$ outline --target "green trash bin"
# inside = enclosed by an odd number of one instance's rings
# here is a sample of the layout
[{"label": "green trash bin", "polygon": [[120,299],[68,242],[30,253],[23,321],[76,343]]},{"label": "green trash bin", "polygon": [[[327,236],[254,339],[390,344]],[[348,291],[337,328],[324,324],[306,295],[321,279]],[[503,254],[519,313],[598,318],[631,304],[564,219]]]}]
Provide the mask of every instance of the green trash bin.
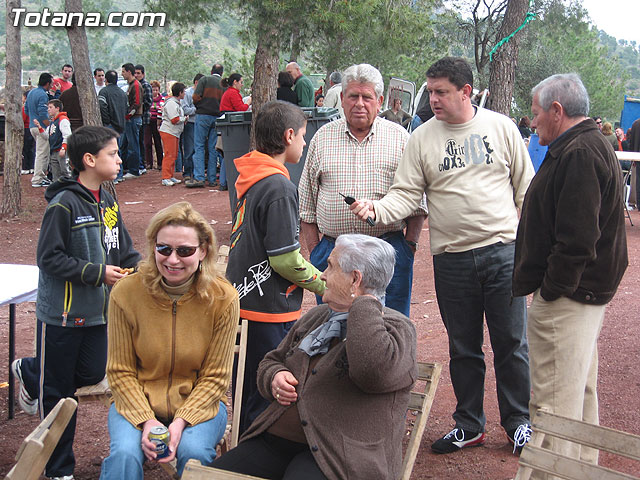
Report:
[{"label": "green trash bin", "polygon": [[[252,115],[251,111],[245,112],[229,112],[216,121],[216,127],[222,138],[227,181],[231,211],[233,211],[237,201],[236,197],[235,184],[238,174],[234,163],[235,159],[249,152],[250,134]],[[326,123],[340,118],[338,110],[333,108],[322,108],[311,107],[302,109],[307,119],[305,140],[307,144],[304,149],[299,164],[286,164],[292,182],[297,186],[302,174],[310,141],[320,127]]]}]

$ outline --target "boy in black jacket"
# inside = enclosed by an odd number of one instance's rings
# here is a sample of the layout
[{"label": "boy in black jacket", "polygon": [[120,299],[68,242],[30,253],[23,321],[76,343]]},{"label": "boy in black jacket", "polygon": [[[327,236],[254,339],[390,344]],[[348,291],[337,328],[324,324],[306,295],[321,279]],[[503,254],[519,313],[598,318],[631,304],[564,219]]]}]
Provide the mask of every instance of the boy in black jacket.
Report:
[{"label": "boy in black jacket", "polygon": [[[27,414],[36,414],[39,402],[41,418],[45,417],[62,398],[73,397],[76,388],[100,382],[105,374],[107,347],[107,308],[110,289],[115,282],[127,275],[120,267],[135,267],[140,258],[122,221],[118,204],[109,193],[101,188],[101,182],[115,179],[121,163],[118,153],[117,133],[105,127],[86,126],[80,128],[69,137],[68,152],[75,175],[73,179],[63,177],[48,187],[45,196],[49,203],[44,215],[37,250],[37,262],[40,270],[36,310],[37,320],[37,357],[17,359],[10,368],[20,383],[19,405]],[[75,462],[72,448],[76,419],[74,414],[51,457],[46,467],[46,477],[72,479]]]},{"label": "boy in black jacket", "polygon": [[258,365],[266,353],[276,348],[284,338],[295,321],[300,317],[304,288],[320,295],[324,292],[325,286],[319,271],[300,255],[298,197],[296,186],[290,181],[286,163],[298,164],[305,144],[306,118],[300,108],[288,102],[274,101],[263,105],[255,120],[256,149],[234,160],[239,175],[236,184],[237,202],[231,236],[231,248],[228,261],[227,276],[239,292],[241,317],[250,320],[249,326],[240,427],[240,433],[244,432],[252,422],[270,403],[259,394],[256,381]]}]

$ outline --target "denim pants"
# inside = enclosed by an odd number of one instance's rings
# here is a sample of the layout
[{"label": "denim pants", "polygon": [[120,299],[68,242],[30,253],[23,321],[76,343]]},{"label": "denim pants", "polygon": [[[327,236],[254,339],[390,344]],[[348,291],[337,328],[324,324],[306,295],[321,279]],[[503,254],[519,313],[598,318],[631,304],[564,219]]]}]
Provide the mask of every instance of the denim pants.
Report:
[{"label": "denim pants", "polygon": [[127,168],[128,172],[134,175],[139,175],[140,164],[141,160],[139,142],[139,137],[142,119],[139,117],[135,117],[126,121],[125,126],[125,134],[127,141]]},{"label": "denim pants", "polygon": [[515,242],[507,244],[499,243],[459,253],[442,253],[433,257],[436,294],[441,315],[449,336],[450,374],[457,401],[456,411],[453,415],[457,427],[476,432],[484,431],[485,417],[483,409],[485,366],[483,349],[484,321],[485,316],[493,353],[501,424],[505,430],[510,430],[529,420],[530,379],[526,330],[526,297],[511,297]]},{"label": "denim pants", "polygon": [[[388,233],[379,237],[391,245],[396,250],[396,262],[393,276],[386,290],[386,296],[384,300],[385,306],[393,309],[409,317],[410,313],[410,307],[413,272],[414,253],[406,242],[402,231]],[[325,236],[321,240],[310,254],[310,262],[321,271],[327,270],[327,260],[335,245],[335,239]],[[318,305],[322,303],[322,297],[316,296]]]},{"label": "denim pants", "polygon": [[219,182],[221,186],[225,186],[227,185],[225,161],[222,155],[219,150],[216,149],[216,155],[217,159],[220,163],[220,169]]},{"label": "denim pants", "polygon": [[[109,409],[108,420],[108,426],[110,437],[110,454],[102,463],[100,480],[143,479],[143,465],[145,457],[141,447],[141,439],[142,431],[136,428],[117,411],[113,403]],[[227,410],[224,403],[220,402],[219,412],[214,418],[193,426],[188,426],[183,430],[176,455],[177,463],[177,474],[181,475],[187,461],[192,458],[198,460],[204,465],[210,465],[216,457],[216,446],[224,434],[227,422]]]},{"label": "denim pants", "polygon": [[182,172],[184,175],[193,176],[194,137],[195,122],[186,122],[184,125],[184,129],[180,139],[180,147],[178,153],[178,158],[176,161],[176,172]]},{"label": "denim pants", "polygon": [[194,180],[201,181],[205,181],[205,163],[205,147],[209,153],[208,171],[207,175],[210,182],[215,181],[217,170],[216,163],[215,146],[217,142],[217,135],[215,127],[217,117],[212,115],[196,114],[194,133],[194,139],[195,149],[193,159],[193,174]]}]

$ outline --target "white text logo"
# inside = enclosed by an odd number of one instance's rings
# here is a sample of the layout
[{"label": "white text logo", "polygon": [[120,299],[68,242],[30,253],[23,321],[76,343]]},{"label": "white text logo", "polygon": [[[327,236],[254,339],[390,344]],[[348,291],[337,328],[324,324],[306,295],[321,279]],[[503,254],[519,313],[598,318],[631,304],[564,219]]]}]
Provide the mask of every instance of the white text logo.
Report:
[{"label": "white text logo", "polygon": [[[105,20],[100,12],[52,12],[46,7],[41,11],[29,12],[24,8],[15,8],[11,10],[14,15],[13,27],[21,26],[26,27],[71,27],[75,26],[94,27],[152,27],[157,26],[162,27],[165,25],[166,13],[138,12],[110,12]],[[158,22],[156,26],[156,19]]]}]

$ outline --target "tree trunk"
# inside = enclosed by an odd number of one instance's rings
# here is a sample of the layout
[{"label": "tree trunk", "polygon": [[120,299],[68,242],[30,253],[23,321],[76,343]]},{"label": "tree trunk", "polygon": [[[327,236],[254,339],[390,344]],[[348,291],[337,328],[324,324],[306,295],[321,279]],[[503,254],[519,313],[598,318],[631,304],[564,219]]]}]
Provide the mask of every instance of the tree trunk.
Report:
[{"label": "tree trunk", "polygon": [[289,62],[296,62],[300,54],[301,48],[301,41],[300,26],[298,22],[299,21],[295,21],[293,27],[292,25],[292,30],[290,44],[290,50],[291,50]]},{"label": "tree trunk", "polygon": [[17,216],[21,210],[21,203],[20,166],[23,141],[24,127],[21,114],[22,99],[21,94],[21,72],[22,68],[21,55],[21,34],[19,26],[13,26],[15,14],[11,13],[13,9],[21,7],[21,0],[6,0],[6,55],[5,130],[4,184],[2,203],[0,214],[4,216]]},{"label": "tree trunk", "polygon": [[[94,86],[93,78],[89,56],[87,38],[85,28],[75,25],[66,29],[69,40],[76,81],[83,118],[83,124],[87,125],[102,126],[100,111]],[[82,12],[82,0],[65,0],[65,11],[69,13],[72,12]]]},{"label": "tree trunk", "polygon": [[[74,25],[66,29],[70,45],[74,70],[80,105],[83,117],[83,125],[102,126],[102,122],[98,102],[97,95],[95,91],[89,55],[87,38],[85,28]],[[83,12],[82,0],[65,0],[65,11],[69,13],[72,12]],[[112,181],[106,181],[102,186],[115,198],[117,198],[115,186]]]},{"label": "tree trunk", "polygon": [[[510,115],[511,106],[515,81],[515,71],[517,66],[519,43],[522,32],[518,32],[506,43],[501,46],[493,56],[493,60],[490,65],[490,78],[489,82],[491,109],[508,116]],[[525,19],[529,4],[529,0],[509,0],[499,34],[500,39],[505,38],[517,29]]]},{"label": "tree trunk", "polygon": [[279,29],[277,24],[262,24],[259,29],[254,65],[254,81],[252,91],[252,122],[250,146],[250,151],[255,148],[254,126],[257,112],[259,112],[261,106],[268,102],[276,99],[279,51],[278,44],[278,39]]}]

